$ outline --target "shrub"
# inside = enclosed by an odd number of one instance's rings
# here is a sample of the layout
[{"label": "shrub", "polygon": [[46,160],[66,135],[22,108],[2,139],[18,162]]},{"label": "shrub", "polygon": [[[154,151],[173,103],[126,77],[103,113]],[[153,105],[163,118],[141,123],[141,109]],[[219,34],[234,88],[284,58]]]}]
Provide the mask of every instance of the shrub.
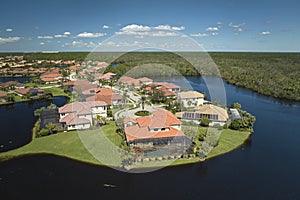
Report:
[{"label": "shrub", "polygon": [[47,129],[41,129],[40,132],[41,137],[42,136],[46,136],[50,134],[49,130]]},{"label": "shrub", "polygon": [[135,114],[135,115],[140,116],[149,116],[150,114],[150,112],[146,110],[139,110],[141,111],[137,111]]},{"label": "shrub", "polygon": [[204,127],[208,127],[210,122],[210,120],[206,117],[205,116],[201,118],[201,120],[200,125]]}]

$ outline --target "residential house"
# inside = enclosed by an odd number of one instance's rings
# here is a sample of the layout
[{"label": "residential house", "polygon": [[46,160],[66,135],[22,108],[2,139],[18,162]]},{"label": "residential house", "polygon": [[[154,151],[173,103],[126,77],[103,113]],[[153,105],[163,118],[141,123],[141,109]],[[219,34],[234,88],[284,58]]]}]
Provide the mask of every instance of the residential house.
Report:
[{"label": "residential house", "polygon": [[2,83],[1,82],[0,86],[5,88],[8,89],[23,88],[25,88],[25,85],[21,83],[14,81],[10,81]]},{"label": "residential house", "polygon": [[5,101],[5,97],[7,96],[7,93],[5,92],[0,90],[0,101]]},{"label": "residential house", "polygon": [[114,90],[110,88],[93,88],[82,92],[86,99],[86,101],[103,101],[108,105],[113,107],[122,105],[122,96],[118,94],[116,94]]},{"label": "residential house", "polygon": [[204,116],[211,120],[210,126],[216,123],[218,123],[221,125],[223,125],[228,121],[229,117],[227,112],[226,109],[222,108],[223,107],[216,106],[212,104],[205,104],[196,108],[195,111],[187,111],[175,113],[177,117],[182,119],[183,120],[190,120],[195,122],[199,122]]},{"label": "residential house", "polygon": [[90,82],[86,80],[78,80],[74,81],[69,81],[64,83],[63,85],[66,86],[68,91],[71,92],[75,92],[75,91],[79,92],[94,88],[98,87],[97,86],[97,85]]},{"label": "residential house", "polygon": [[204,101],[204,96],[203,94],[196,91],[188,91],[184,92],[181,92],[177,93],[177,97],[178,101],[182,103],[183,106],[187,108],[190,107],[196,107],[202,105],[203,105]]},{"label": "residential house", "polygon": [[185,145],[190,144],[184,133],[181,130],[181,126],[182,122],[178,119],[177,119],[175,115],[168,111],[164,110],[155,110],[152,116],[144,116],[134,119],[129,117],[124,119],[124,128],[127,142],[129,146],[134,147],[152,147],[158,145],[169,145],[174,143],[178,145]]},{"label": "residential house", "polygon": [[123,76],[117,81],[120,83],[129,87],[130,86],[135,86],[133,87],[137,88],[144,84],[144,85],[148,85],[154,82],[153,81],[153,80],[149,78],[145,77],[139,78],[135,79],[137,78],[132,78],[127,76]]},{"label": "residential house", "polygon": [[90,128],[94,123],[93,121],[96,119],[97,115],[104,117],[107,117],[107,105],[105,102],[101,101],[91,101],[89,102],[75,102],[67,104],[59,108],[58,113],[59,111],[60,117],[60,121],[65,129],[69,130],[86,129]]},{"label": "residential house", "polygon": [[31,97],[36,96],[42,95],[44,94],[44,90],[36,88],[18,88],[14,90],[16,93],[22,96],[26,96],[29,92],[31,95]]},{"label": "residential house", "polygon": [[59,70],[53,70],[49,72],[44,72],[44,73],[40,75],[40,78],[43,82],[48,83],[56,83],[60,81],[63,77],[58,71]]}]

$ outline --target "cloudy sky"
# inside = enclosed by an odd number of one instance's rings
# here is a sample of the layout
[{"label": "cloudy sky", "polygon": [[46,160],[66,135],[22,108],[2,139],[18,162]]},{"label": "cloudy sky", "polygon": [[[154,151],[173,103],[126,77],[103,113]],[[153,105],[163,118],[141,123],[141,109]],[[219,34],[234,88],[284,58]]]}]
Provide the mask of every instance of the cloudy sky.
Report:
[{"label": "cloudy sky", "polygon": [[111,0],[103,2],[98,0],[72,1],[60,1],[56,0],[48,1],[29,0],[23,1],[10,0],[2,2],[0,14],[1,21],[0,26],[0,51],[84,51],[89,51],[100,45],[105,44],[116,49],[127,46],[141,47],[145,44],[152,44],[155,40],[160,44],[164,43],[166,48],[170,45],[177,46],[182,46],[185,42],[183,38],[188,38],[202,46],[207,51],[300,51],[300,3],[296,0],[275,1],[267,0],[179,0],[157,0],[147,1],[139,0],[123,1]]}]

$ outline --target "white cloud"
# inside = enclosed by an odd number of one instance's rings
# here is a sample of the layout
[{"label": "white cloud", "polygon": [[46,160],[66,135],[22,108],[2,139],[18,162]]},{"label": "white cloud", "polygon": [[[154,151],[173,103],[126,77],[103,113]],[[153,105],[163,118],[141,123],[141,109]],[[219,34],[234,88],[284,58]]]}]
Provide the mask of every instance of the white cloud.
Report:
[{"label": "white cloud", "polygon": [[218,31],[220,29],[217,27],[209,27],[205,30],[208,31]]},{"label": "white cloud", "polygon": [[8,32],[12,32],[14,30],[10,28],[9,28],[5,30]]},{"label": "white cloud", "polygon": [[264,31],[259,34],[264,35],[270,35],[272,33],[268,31]]},{"label": "white cloud", "polygon": [[183,26],[179,26],[181,27],[172,27],[172,30],[177,31],[185,30],[185,27]]},{"label": "white cloud", "polygon": [[169,25],[160,25],[155,27],[153,28],[157,30],[162,30],[173,31],[171,30],[178,31],[185,30],[185,27],[182,26],[178,27],[175,26],[173,27]]},{"label": "white cloud", "polygon": [[217,22],[218,25],[222,25],[224,23],[220,22]]},{"label": "white cloud", "polygon": [[69,36],[65,35],[58,34],[53,36],[56,38],[64,38]]},{"label": "white cloud", "polygon": [[101,28],[106,29],[112,28],[111,27],[107,25],[103,25],[104,26]]},{"label": "white cloud", "polygon": [[53,39],[53,36],[39,36],[36,38],[41,39]]},{"label": "white cloud", "polygon": [[89,42],[76,41],[72,41],[72,43],[66,43],[63,45],[61,46],[72,46],[78,48],[84,48],[82,47],[91,48],[95,48],[98,44],[99,46],[99,43]]},{"label": "white cloud", "polygon": [[159,25],[155,27],[151,27],[142,25],[135,24],[131,24],[121,28],[119,32],[116,32],[117,35],[131,35],[135,37],[136,38],[143,38],[147,36],[150,37],[169,37],[178,36],[179,34],[173,31],[175,31],[184,30],[186,28],[182,26],[180,27],[175,27],[168,25]]},{"label": "white cloud", "polygon": [[22,37],[15,37],[1,38],[0,36],[0,44],[5,44],[6,43],[19,41],[21,38]]},{"label": "white cloud", "polygon": [[190,36],[195,37],[205,37],[209,36],[209,34],[203,33],[199,33],[195,34],[190,34]]},{"label": "white cloud", "polygon": [[70,35],[71,33],[67,31],[68,32],[64,32],[64,35]]},{"label": "white cloud", "polygon": [[84,32],[77,35],[78,38],[96,38],[101,37],[107,34],[101,33],[94,33]]},{"label": "white cloud", "polygon": [[128,25],[122,28],[121,31],[127,32],[126,31],[130,32],[133,31],[135,32],[138,31],[149,31],[152,29],[148,26],[139,25],[135,24],[130,24],[132,25]]},{"label": "white cloud", "polygon": [[40,45],[44,45],[46,43],[42,42],[41,41]]},{"label": "white cloud", "polygon": [[212,36],[215,36],[219,34],[218,32],[212,32]]},{"label": "white cloud", "polygon": [[227,25],[230,27],[234,28],[238,28],[243,26],[247,23],[235,24],[231,22]]}]

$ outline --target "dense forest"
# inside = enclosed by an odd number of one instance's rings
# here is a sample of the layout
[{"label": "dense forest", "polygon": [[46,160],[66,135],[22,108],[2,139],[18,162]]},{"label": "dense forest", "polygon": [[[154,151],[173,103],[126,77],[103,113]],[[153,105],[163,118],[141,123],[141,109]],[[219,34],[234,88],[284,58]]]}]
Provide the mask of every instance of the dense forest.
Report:
[{"label": "dense forest", "polygon": [[[221,75],[227,82],[243,87],[251,89],[260,93],[278,98],[295,100],[300,101],[300,53],[245,53],[228,52],[194,53],[181,53],[179,54],[167,52],[132,52],[126,53],[118,57],[121,53],[94,53],[90,54],[86,52],[65,52],[63,53],[19,53],[16,55],[24,55],[24,58],[29,61],[42,59],[65,60],[72,60],[83,61],[87,58],[91,60],[105,61],[110,62],[110,66],[106,70],[120,74],[124,74],[130,71],[128,75],[137,76],[147,75],[152,76],[158,75],[167,76],[182,75],[187,76],[208,75],[218,75],[215,70],[210,70],[213,66],[217,66]],[[11,53],[1,53],[0,56],[15,55]],[[130,70],[137,66],[141,66],[138,70]],[[194,59],[197,57],[196,62],[187,62]]]}]

